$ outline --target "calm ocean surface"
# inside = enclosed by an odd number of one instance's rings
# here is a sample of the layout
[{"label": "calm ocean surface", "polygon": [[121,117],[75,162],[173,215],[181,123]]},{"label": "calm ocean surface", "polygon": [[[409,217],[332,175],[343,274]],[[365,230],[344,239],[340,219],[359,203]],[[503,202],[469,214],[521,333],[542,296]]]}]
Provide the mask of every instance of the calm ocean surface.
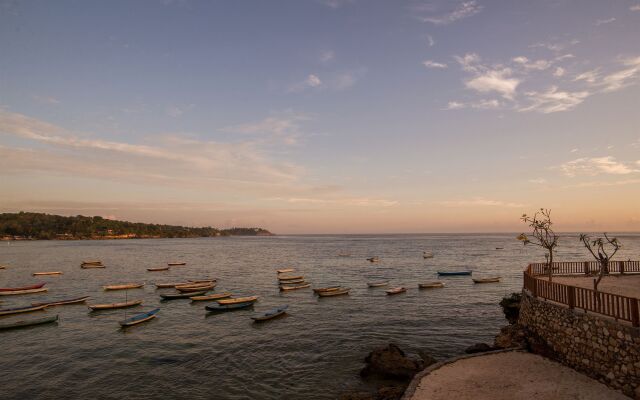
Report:
[{"label": "calm ocean surface", "polygon": [[[103,292],[102,285],[146,281],[146,287],[126,292],[129,299],[144,299],[144,305],[127,310],[127,316],[157,307],[162,308],[156,319],[123,332],[117,322],[125,317],[123,309],[91,313],[84,304],[55,307],[43,312],[0,318],[0,322],[60,314],[60,324],[0,332],[0,399],[124,398],[253,399],[333,399],[341,392],[362,385],[358,375],[365,355],[374,347],[393,341],[409,352],[426,351],[441,359],[459,354],[468,346],[479,341],[490,342],[505,322],[498,304],[502,296],[521,289],[522,271],[529,261],[544,261],[543,253],[536,247],[523,247],[513,234],[480,235],[298,236],[102,241],[0,242],[0,263],[10,268],[0,271],[0,287],[47,282],[48,293],[0,298],[0,307],[16,307],[39,301],[91,295],[90,303],[125,301],[125,291]],[[192,304],[187,300],[161,302],[153,283],[210,277],[218,278],[217,292],[230,291],[237,295],[260,295],[253,309],[207,315],[203,302]],[[339,284],[353,288],[349,296],[319,299],[308,289],[279,293],[275,270],[292,266],[316,287]],[[446,288],[418,291],[417,283],[437,279],[436,270],[456,270],[472,268],[474,277],[501,275],[504,280],[498,284],[473,285],[470,277],[445,277]],[[586,249],[581,248],[576,237],[564,237],[559,249],[557,261],[588,260]],[[625,247],[616,259],[640,259],[640,235],[617,235]],[[288,316],[256,325],[249,316],[283,304],[289,304]],[[366,281],[389,279],[392,286],[408,286],[408,293],[386,297],[383,288],[367,289]],[[163,272],[147,272],[145,268],[161,266],[172,260],[186,261],[188,265]],[[80,269],[82,259],[102,259],[107,269]],[[32,271],[63,271],[65,275],[33,278]],[[422,250],[432,250],[436,257],[423,260]],[[364,258],[378,255],[381,262],[372,264]],[[351,253],[351,257],[337,257],[342,252]]]}]

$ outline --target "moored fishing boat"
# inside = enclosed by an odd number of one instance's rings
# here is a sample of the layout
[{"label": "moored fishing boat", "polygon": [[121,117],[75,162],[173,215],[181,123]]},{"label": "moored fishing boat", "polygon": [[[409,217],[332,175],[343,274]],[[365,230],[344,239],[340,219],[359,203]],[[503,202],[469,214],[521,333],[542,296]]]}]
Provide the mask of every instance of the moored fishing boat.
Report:
[{"label": "moored fishing boat", "polygon": [[195,284],[181,285],[177,285],[176,284],[175,289],[181,292],[191,292],[204,291],[202,290],[208,291],[213,289],[216,285],[215,283],[209,283],[207,284]]},{"label": "moored fishing boat", "polygon": [[189,284],[189,282],[181,282],[177,283],[157,283],[155,284],[156,288],[160,289],[165,288],[175,288],[175,286]]},{"label": "moored fishing boat", "polygon": [[279,276],[278,279],[280,281],[286,281],[303,279],[305,277],[300,275],[301,276]]},{"label": "moored fishing boat", "polygon": [[423,257],[424,259],[433,258],[434,256],[432,252],[430,251],[423,251]]},{"label": "moored fishing boat", "polygon": [[305,280],[303,279],[297,279],[293,280],[289,280],[279,281],[280,284],[296,284],[305,283]]},{"label": "moored fishing boat", "polygon": [[366,259],[367,261],[372,262],[372,263],[377,262],[379,261],[379,257],[375,256],[374,257],[370,257]]},{"label": "moored fishing boat", "polygon": [[296,270],[293,268],[287,268],[285,269],[280,269],[275,271],[279,274],[293,272]]},{"label": "moored fishing boat", "polygon": [[131,300],[133,301],[128,301],[116,303],[98,304],[88,305],[89,308],[94,311],[112,309],[126,308],[136,306],[142,304],[144,300]]},{"label": "moored fishing boat", "polygon": [[37,284],[31,285],[26,286],[18,287],[0,288],[0,292],[11,291],[16,291],[34,289],[38,289],[43,287],[46,283],[41,283]]},{"label": "moored fishing boat", "polygon": [[406,292],[407,290],[407,288],[403,287],[397,287],[384,291],[388,294],[386,295],[394,295]]},{"label": "moored fishing boat", "polygon": [[156,317],[156,315],[160,310],[160,308],[157,308],[150,311],[136,315],[132,317],[119,322],[120,326],[124,328],[139,324],[150,320]]},{"label": "moored fishing boat", "polygon": [[103,286],[103,289],[108,291],[109,290],[117,290],[134,289],[141,288],[146,284],[144,283],[129,283],[127,284],[109,285]]},{"label": "moored fishing boat", "polygon": [[101,261],[99,260],[84,260],[83,262],[82,260],[81,266],[101,266],[103,265]]},{"label": "moored fishing boat", "polygon": [[243,297],[236,298],[217,300],[218,305],[219,304],[233,304],[246,302],[251,301],[249,302],[254,302],[258,300],[258,296],[247,296]]},{"label": "moored fishing boat", "polygon": [[209,279],[195,280],[188,280],[188,282],[184,284],[200,284],[209,283],[213,283],[217,282],[217,279],[213,278],[207,278]]},{"label": "moored fishing boat", "polygon": [[41,305],[35,306],[30,306],[18,307],[12,308],[8,308],[0,309],[0,316],[12,315],[14,314],[25,313],[44,310],[47,306],[48,305]]},{"label": "moored fishing boat", "polygon": [[258,316],[251,318],[256,322],[260,322],[272,319],[280,316],[285,314],[287,309],[288,309],[288,305],[284,305],[279,307],[278,307],[268,311]]},{"label": "moored fishing boat", "polygon": [[323,297],[329,297],[342,295],[346,295],[350,292],[350,288],[341,288],[339,289],[330,291],[322,292],[317,292],[318,296]]},{"label": "moored fishing boat", "polygon": [[429,282],[421,283],[417,286],[422,289],[435,288],[441,288],[445,286],[446,285],[442,282],[436,282],[438,281],[434,282]]},{"label": "moored fishing boat", "polygon": [[207,290],[204,290],[195,292],[173,293],[165,294],[160,294],[160,297],[165,300],[183,299],[192,297],[196,296],[200,296],[205,294],[209,291]]},{"label": "moored fishing boat", "polygon": [[0,295],[4,296],[15,295],[20,295],[37,293],[46,292],[49,290],[46,288],[41,287],[41,288],[10,291],[0,291]]},{"label": "moored fishing boat", "polygon": [[232,296],[232,293],[228,292],[224,293],[215,294],[207,295],[196,296],[188,297],[192,300],[190,301],[206,301],[223,299],[228,298]]},{"label": "moored fishing boat", "polygon": [[256,301],[246,301],[242,302],[227,304],[223,304],[215,303],[207,305],[205,308],[208,311],[214,312],[219,311],[226,311],[246,308],[251,307]]},{"label": "moored fishing boat", "polygon": [[74,304],[79,303],[83,303],[87,301],[90,297],[91,296],[82,296],[84,297],[72,298],[74,299],[56,300],[48,302],[32,303],[32,306],[46,306],[48,307],[60,305]]},{"label": "moored fishing boat", "polygon": [[457,276],[468,275],[472,275],[472,271],[468,270],[470,271],[438,271],[437,273],[438,275],[447,276]]},{"label": "moored fishing boat", "polygon": [[342,287],[340,286],[331,286],[327,287],[315,288],[313,290],[314,293],[327,292],[338,290]]},{"label": "moored fishing boat", "polygon": [[148,268],[147,267],[147,271],[151,272],[162,271],[166,271],[170,269],[170,266],[165,266],[167,267]]},{"label": "moored fishing boat", "polygon": [[312,285],[309,283],[303,283],[305,284],[291,285],[280,285],[279,289],[281,290],[279,291],[285,291],[296,290],[301,289],[308,288]]},{"label": "moored fishing boat", "polygon": [[388,279],[387,281],[368,282],[367,285],[368,287],[372,288],[376,287],[380,287],[387,286],[389,283]]},{"label": "moored fishing boat", "polygon": [[492,277],[488,278],[482,278],[472,279],[474,283],[480,284],[481,283],[493,283],[500,282],[501,278],[502,277]]},{"label": "moored fishing boat", "polygon": [[51,271],[49,272],[35,272],[31,275],[36,276],[54,275],[61,275],[64,273],[60,271]]},{"label": "moored fishing boat", "polygon": [[58,320],[58,315],[53,316],[34,319],[16,321],[0,324],[0,330],[19,328],[32,326],[45,324],[59,321]]},{"label": "moored fishing boat", "polygon": [[175,261],[173,262],[168,262],[168,266],[182,266],[186,265],[186,262]]}]

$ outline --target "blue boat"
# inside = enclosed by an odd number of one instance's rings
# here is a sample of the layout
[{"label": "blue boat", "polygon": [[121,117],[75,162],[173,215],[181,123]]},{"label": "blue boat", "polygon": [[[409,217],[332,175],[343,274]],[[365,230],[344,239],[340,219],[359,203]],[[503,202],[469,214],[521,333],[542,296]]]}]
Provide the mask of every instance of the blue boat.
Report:
[{"label": "blue boat", "polygon": [[256,317],[252,317],[252,318],[255,322],[259,322],[269,320],[275,318],[284,314],[288,308],[288,305],[285,305],[278,307],[268,311],[261,315]]},{"label": "blue boat", "polygon": [[119,323],[123,328],[139,324],[150,320],[154,318],[160,309],[159,307],[148,312],[139,314],[132,317],[119,322]]},{"label": "blue boat", "polygon": [[453,272],[438,271],[437,273],[438,275],[447,276],[457,276],[468,275],[472,275],[472,271],[451,271]]},{"label": "blue boat", "polygon": [[219,304],[217,303],[208,305],[204,308],[208,311],[226,311],[245,308],[249,307],[253,305],[255,301],[247,301],[245,302],[236,303],[230,304]]}]

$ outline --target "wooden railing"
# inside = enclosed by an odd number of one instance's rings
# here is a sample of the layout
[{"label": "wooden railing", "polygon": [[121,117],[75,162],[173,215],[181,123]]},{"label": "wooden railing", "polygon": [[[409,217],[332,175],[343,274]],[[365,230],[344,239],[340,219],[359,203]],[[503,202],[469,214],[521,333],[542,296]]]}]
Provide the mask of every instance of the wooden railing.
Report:
[{"label": "wooden railing", "polygon": [[[529,265],[524,273],[524,288],[534,296],[566,305],[571,309],[576,308],[612,317],[618,320],[631,322],[634,327],[640,326],[640,299],[603,292],[549,281],[544,277],[548,271],[548,263],[535,263]],[[553,275],[566,275],[589,274],[596,273],[598,266],[596,262],[552,262]],[[609,272],[621,274],[633,272],[640,272],[640,261],[610,262]]]}]

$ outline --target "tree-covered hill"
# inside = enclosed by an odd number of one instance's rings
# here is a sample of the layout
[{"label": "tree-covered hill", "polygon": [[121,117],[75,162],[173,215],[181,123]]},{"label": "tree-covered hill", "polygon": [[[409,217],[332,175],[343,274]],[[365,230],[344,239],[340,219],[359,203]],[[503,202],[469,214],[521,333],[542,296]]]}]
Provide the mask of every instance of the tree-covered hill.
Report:
[{"label": "tree-covered hill", "polygon": [[81,215],[70,217],[40,213],[22,212],[18,213],[0,213],[0,238],[7,240],[16,239],[106,239],[133,238],[186,238],[224,236],[253,236],[272,235],[269,231],[259,228],[242,228],[220,229],[209,227],[188,227],[168,225],[137,223],[106,219],[99,216],[90,217]]}]

